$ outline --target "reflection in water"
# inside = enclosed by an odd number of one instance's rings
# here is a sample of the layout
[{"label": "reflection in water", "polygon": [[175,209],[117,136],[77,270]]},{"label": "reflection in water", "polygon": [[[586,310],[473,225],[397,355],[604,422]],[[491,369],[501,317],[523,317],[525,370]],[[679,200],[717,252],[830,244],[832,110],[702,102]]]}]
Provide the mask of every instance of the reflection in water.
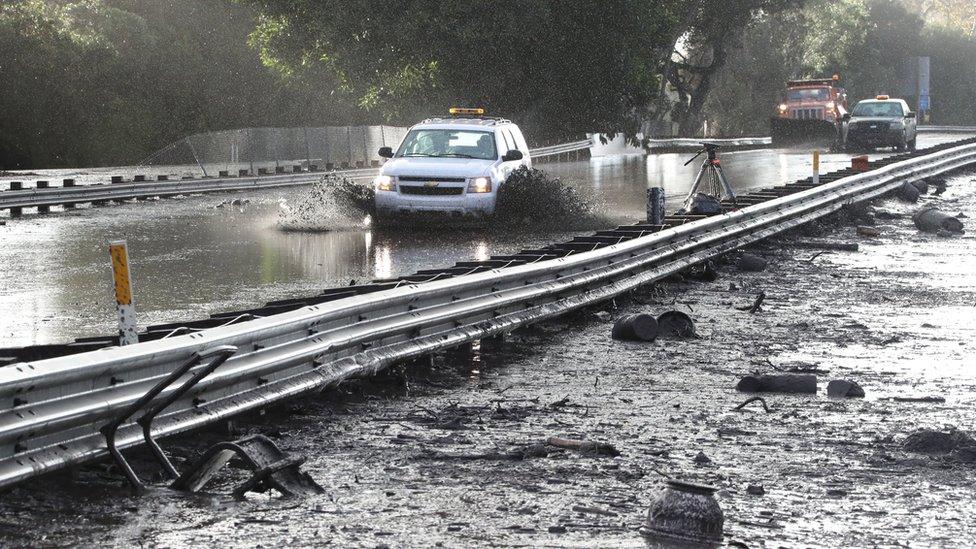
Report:
[{"label": "reflection in water", "polygon": [[376,246],[374,253],[374,262],[373,277],[380,279],[385,279],[393,277],[393,269],[392,252],[389,243],[384,243]]},{"label": "reflection in water", "polygon": [[490,256],[490,251],[489,246],[487,242],[483,240],[478,241],[475,249],[474,258],[475,261],[487,261]]}]

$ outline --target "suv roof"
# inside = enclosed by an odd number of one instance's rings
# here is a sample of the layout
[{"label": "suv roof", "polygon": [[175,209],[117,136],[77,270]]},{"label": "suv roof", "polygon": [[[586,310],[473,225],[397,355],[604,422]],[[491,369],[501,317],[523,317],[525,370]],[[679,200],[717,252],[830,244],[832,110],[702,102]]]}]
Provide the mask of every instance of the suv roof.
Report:
[{"label": "suv roof", "polygon": [[511,124],[511,121],[507,119],[491,117],[466,118],[458,117],[434,117],[423,120],[420,124],[435,124],[458,125],[471,125],[492,126],[504,124]]}]

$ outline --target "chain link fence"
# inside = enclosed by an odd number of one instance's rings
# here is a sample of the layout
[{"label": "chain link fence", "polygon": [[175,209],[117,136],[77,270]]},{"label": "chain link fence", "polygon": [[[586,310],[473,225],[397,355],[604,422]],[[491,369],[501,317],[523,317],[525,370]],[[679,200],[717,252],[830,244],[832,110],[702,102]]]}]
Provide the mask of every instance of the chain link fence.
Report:
[{"label": "chain link fence", "polygon": [[237,174],[245,171],[252,174],[279,171],[290,171],[296,166],[307,168],[313,166],[325,170],[371,167],[379,164],[378,148],[385,146],[397,147],[409,128],[392,126],[328,126],[324,127],[263,128],[250,128],[209,132],[192,135],[171,144],[140,162],[140,166],[166,166],[197,165],[206,175],[216,175],[222,172]]}]

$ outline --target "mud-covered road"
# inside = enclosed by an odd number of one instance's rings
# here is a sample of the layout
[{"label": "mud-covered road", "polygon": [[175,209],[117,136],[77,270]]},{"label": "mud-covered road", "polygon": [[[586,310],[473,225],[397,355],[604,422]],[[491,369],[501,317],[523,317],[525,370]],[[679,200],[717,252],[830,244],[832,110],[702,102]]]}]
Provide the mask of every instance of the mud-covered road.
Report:
[{"label": "mud-covered road", "polygon": [[[952,456],[910,453],[901,444],[916,428],[954,426],[972,432],[976,415],[976,374],[971,357],[976,335],[976,238],[971,234],[947,238],[917,232],[909,216],[918,206],[887,200],[875,203],[867,220],[882,236],[859,237],[849,214],[751,249],[771,261],[765,273],[741,273],[729,262],[718,265],[719,278],[711,282],[671,280],[602,309],[613,317],[637,311],[683,310],[695,318],[700,338],[639,344],[611,341],[609,319],[595,309],[514,333],[503,343],[437,356],[432,364],[400,367],[383,379],[355,382],[236,423],[236,431],[268,434],[284,448],[307,457],[305,468],[325,489],[324,495],[292,501],[261,495],[237,502],[227,494],[245,473],[232,468],[204,495],[190,496],[168,490],[144,456],[135,456],[143,477],[157,479],[149,495],[131,497],[113,466],[98,464],[13,489],[0,499],[0,546],[43,545],[470,547],[475,546],[648,546],[637,530],[666,475],[714,485],[725,516],[725,543],[738,547],[821,546],[971,546],[976,544],[976,465]],[[763,395],[772,411],[755,404],[733,411],[747,397],[733,388],[741,375],[795,367],[820,370],[818,395]],[[520,450],[554,435],[610,443],[622,453],[617,457],[588,456],[550,448],[548,456],[521,457]],[[953,176],[944,196],[921,198],[952,213],[976,217],[976,175]],[[207,433],[163,442],[179,465],[224,435]],[[857,380],[868,394],[865,399],[829,400],[824,389],[831,379]],[[858,252],[825,252],[790,245],[808,237],[861,244]],[[743,310],[761,290],[767,294],[762,310],[753,315]],[[764,495],[748,494],[748,485],[762,485]],[[902,401],[920,397],[942,397],[945,401]]]}]

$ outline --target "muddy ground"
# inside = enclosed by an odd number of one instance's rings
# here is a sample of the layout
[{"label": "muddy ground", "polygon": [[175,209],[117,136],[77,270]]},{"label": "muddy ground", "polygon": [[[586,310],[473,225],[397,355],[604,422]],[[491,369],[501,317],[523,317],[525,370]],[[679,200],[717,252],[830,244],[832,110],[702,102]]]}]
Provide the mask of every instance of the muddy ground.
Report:
[{"label": "muddy ground", "polygon": [[[238,433],[265,433],[285,449],[308,457],[304,468],[325,488],[325,494],[298,501],[257,494],[238,502],[227,494],[246,475],[232,467],[203,495],[190,496],[168,490],[145,456],[134,455],[142,475],[157,480],[148,495],[131,497],[113,466],[98,464],[15,488],[0,500],[0,545],[232,546],[648,546],[637,530],[668,476],[714,485],[725,516],[725,543],[737,547],[824,546],[971,546],[976,544],[976,465],[950,455],[909,453],[901,446],[906,436],[920,427],[974,429],[976,376],[971,359],[976,321],[976,237],[919,234],[909,218],[915,207],[888,200],[875,203],[869,220],[851,221],[849,214],[751,249],[771,261],[766,272],[740,273],[729,261],[719,265],[715,282],[673,280],[616,301],[615,306],[590,310],[514,333],[504,343],[436,356],[432,365],[401,366],[382,379],[357,382],[235,423]],[[700,339],[629,343],[611,341],[608,318],[638,311],[662,312],[674,307],[695,318]],[[798,367],[820,370],[818,395],[763,395],[771,412],[756,404],[732,411],[749,396],[734,390],[741,375]],[[617,458],[550,449],[549,456],[506,459],[514,452],[553,435],[611,443],[622,453]],[[976,182],[971,174],[953,177],[944,196],[922,198],[951,212],[976,216]],[[163,442],[179,465],[224,435],[206,433]],[[867,391],[864,399],[829,400],[824,389],[831,379],[855,379]],[[860,243],[858,252],[826,252],[792,247],[791,242],[808,237]],[[761,290],[767,295],[761,311],[753,314],[743,310]],[[857,236],[854,224],[873,224],[881,237]],[[762,485],[763,495],[748,494],[748,485]],[[921,397],[941,397],[945,401],[901,401]]]}]

